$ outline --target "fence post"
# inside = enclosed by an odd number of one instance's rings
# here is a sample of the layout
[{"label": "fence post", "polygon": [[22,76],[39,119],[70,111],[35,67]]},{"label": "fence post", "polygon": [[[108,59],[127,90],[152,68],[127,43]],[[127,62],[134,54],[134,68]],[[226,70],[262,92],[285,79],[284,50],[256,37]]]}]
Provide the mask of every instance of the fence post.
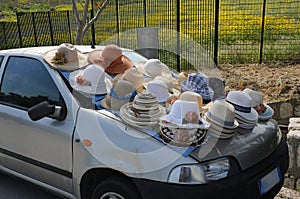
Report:
[{"label": "fence post", "polygon": [[180,53],[181,55],[180,50],[181,47],[180,42],[181,42],[180,39],[180,0],[177,0],[177,9],[176,7],[177,11],[176,9],[177,19],[177,50],[176,57],[177,67],[177,71],[180,72]]},{"label": "fence post", "polygon": [[35,18],[35,14],[33,11],[31,14],[33,26],[34,33],[35,45],[36,46],[38,46],[37,35],[36,29]]},{"label": "fence post", "polygon": [[116,0],[116,20],[117,28],[116,26],[117,30],[117,35],[118,35],[117,39],[117,43],[120,47],[120,37],[119,32],[120,34],[119,19],[119,5],[118,0]]},{"label": "fence post", "polygon": [[[91,46],[94,46],[96,44],[95,39],[95,27],[94,23],[92,23],[91,28],[92,39],[92,43]],[[91,0],[91,19],[95,18],[94,17],[94,5],[93,0]]]},{"label": "fence post", "polygon": [[260,50],[259,63],[262,64],[263,51],[264,39],[264,35],[265,21],[266,5],[266,0],[263,0],[263,4],[262,19],[261,35]]},{"label": "fence post", "polygon": [[71,28],[70,21],[69,10],[67,10],[67,17],[68,21],[69,35],[69,42],[72,43],[73,43],[72,40]]},{"label": "fence post", "polygon": [[143,3],[143,7],[144,21],[144,27],[148,26],[147,25],[147,15],[146,17],[147,13],[146,10],[147,12],[146,8],[147,10],[146,1],[147,0],[144,0]]},{"label": "fence post", "polygon": [[19,14],[20,13],[16,12],[17,20],[18,31],[20,44],[20,48],[24,47],[23,46],[22,39],[22,37],[21,31],[20,24],[19,20],[20,22],[19,18]]},{"label": "fence post", "polygon": [[54,42],[53,31],[51,19],[50,11],[48,11],[48,18],[50,33],[51,41],[51,45],[54,46]]},{"label": "fence post", "polygon": [[215,9],[215,25],[214,23],[215,28],[214,37],[215,35],[214,44],[214,62],[217,67],[218,64],[218,42],[219,38],[218,40],[219,26],[219,4],[220,4],[219,0],[216,0]]}]

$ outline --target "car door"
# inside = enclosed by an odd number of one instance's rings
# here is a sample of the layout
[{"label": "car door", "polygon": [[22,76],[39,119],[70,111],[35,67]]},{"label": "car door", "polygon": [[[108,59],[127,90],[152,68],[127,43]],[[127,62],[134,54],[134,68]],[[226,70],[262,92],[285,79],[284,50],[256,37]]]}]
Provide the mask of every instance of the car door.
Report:
[{"label": "car door", "polygon": [[53,77],[60,78],[59,74],[52,77],[49,72],[55,73],[55,71],[48,69],[42,60],[24,56],[9,56],[5,65],[4,63],[1,68],[2,73],[0,91],[0,124],[1,128],[0,133],[0,163],[5,169],[30,178],[38,183],[41,182],[67,192],[72,192],[72,136],[74,129],[74,123],[73,114],[68,113],[64,120],[60,121],[47,117],[37,121],[33,121],[29,118],[27,110],[31,107],[43,101],[47,101],[51,104],[62,107],[67,108],[66,104],[68,103],[58,88],[57,82],[64,82],[62,81],[54,81]]}]

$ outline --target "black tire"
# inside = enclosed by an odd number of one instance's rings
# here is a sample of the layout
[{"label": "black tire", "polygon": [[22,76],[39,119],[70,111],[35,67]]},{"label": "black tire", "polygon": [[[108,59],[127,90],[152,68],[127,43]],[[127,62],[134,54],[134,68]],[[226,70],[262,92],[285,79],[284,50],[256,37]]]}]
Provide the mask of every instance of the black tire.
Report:
[{"label": "black tire", "polygon": [[117,199],[141,199],[141,197],[132,182],[122,177],[111,177],[106,179],[98,184],[93,192],[92,199],[112,199],[110,198]]}]

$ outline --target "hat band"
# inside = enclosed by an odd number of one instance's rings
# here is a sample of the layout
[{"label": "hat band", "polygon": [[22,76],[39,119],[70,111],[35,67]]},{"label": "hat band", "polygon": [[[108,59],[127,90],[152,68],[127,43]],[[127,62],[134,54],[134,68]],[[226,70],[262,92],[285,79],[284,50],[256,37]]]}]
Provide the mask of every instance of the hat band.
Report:
[{"label": "hat band", "polygon": [[211,112],[207,112],[207,116],[214,120],[215,121],[216,121],[224,126],[234,126],[234,122],[228,121],[225,120],[225,121],[211,114]]},{"label": "hat band", "polygon": [[233,103],[227,100],[226,101],[233,105],[236,111],[238,111],[246,113],[250,113],[251,111],[251,107],[244,107]]},{"label": "hat band", "polygon": [[130,93],[126,95],[123,96],[117,95],[114,91],[112,87],[110,90],[110,96],[113,98],[123,100],[129,100],[134,98],[137,94],[137,90],[135,88],[134,90],[130,95]]}]

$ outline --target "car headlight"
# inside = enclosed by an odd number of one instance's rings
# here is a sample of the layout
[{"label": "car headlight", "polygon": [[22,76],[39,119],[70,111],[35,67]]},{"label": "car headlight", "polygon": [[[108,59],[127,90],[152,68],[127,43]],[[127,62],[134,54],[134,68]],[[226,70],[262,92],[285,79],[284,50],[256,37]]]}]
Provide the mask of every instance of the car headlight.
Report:
[{"label": "car headlight", "polygon": [[174,168],[170,173],[168,180],[168,182],[174,183],[189,184],[205,184],[211,181],[214,181],[222,179],[228,177],[231,167],[230,160],[227,158],[221,158],[211,161],[205,162],[205,163],[189,165],[182,165]]}]

